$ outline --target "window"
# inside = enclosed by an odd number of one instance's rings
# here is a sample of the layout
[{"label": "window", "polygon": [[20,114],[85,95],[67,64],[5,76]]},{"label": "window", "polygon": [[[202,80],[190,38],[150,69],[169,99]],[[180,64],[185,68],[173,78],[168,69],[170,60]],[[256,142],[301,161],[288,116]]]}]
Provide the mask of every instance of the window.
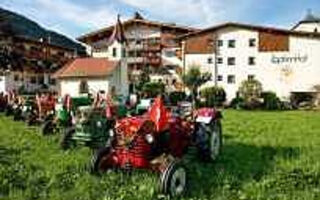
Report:
[{"label": "window", "polygon": [[45,77],[42,76],[38,77],[38,84],[44,84],[44,78]]},{"label": "window", "polygon": [[79,91],[80,94],[88,93],[89,91],[89,89],[87,81],[82,81],[80,82]]},{"label": "window", "polygon": [[218,57],[217,60],[218,65],[219,64],[223,64],[223,58],[222,57]]},{"label": "window", "polygon": [[50,77],[49,82],[49,84],[54,85],[56,85],[56,79]]},{"label": "window", "polygon": [[218,40],[217,44],[219,47],[223,46],[223,40]]},{"label": "window", "polygon": [[235,76],[233,75],[228,75],[227,80],[229,85],[230,84],[234,84],[235,82]]},{"label": "window", "polygon": [[15,82],[19,81],[19,75],[15,74],[17,75],[14,75],[14,81],[17,81]]},{"label": "window", "polygon": [[113,57],[117,57],[117,49],[115,48],[113,48],[112,53]]},{"label": "window", "polygon": [[248,80],[250,80],[250,81],[255,79],[255,75],[248,75]]},{"label": "window", "polygon": [[36,77],[34,76],[33,75],[30,79],[30,83],[32,84],[36,84]]},{"label": "window", "polygon": [[213,63],[213,59],[211,58],[212,57],[208,58],[207,62],[209,63],[207,64],[212,64]]},{"label": "window", "polygon": [[248,60],[248,64],[251,65],[255,65],[256,64],[255,57],[249,57]]},{"label": "window", "polygon": [[217,77],[217,81],[223,81],[223,76],[222,75],[218,75]]},{"label": "window", "polygon": [[235,57],[229,57],[228,60],[228,65],[235,65]]},{"label": "window", "polygon": [[256,39],[255,38],[251,38],[250,40],[249,38],[249,47],[255,47],[256,45]]},{"label": "window", "polygon": [[318,33],[318,29],[316,27],[314,30],[315,33]]},{"label": "window", "polygon": [[228,43],[228,47],[231,48],[235,48],[235,42],[237,41],[233,40],[229,40]]}]

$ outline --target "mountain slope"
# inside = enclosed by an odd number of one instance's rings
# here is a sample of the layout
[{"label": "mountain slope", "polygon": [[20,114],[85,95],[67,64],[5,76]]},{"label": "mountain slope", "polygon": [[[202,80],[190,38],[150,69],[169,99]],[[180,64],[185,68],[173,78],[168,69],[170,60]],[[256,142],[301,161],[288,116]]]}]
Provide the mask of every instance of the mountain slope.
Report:
[{"label": "mountain slope", "polygon": [[39,25],[33,21],[23,16],[7,10],[0,8],[0,33],[8,34],[16,36],[24,37],[29,38],[35,40],[46,39],[50,38],[50,42],[55,45],[56,45],[72,49],[77,49],[78,52],[85,53],[85,47],[61,34],[43,28]]}]

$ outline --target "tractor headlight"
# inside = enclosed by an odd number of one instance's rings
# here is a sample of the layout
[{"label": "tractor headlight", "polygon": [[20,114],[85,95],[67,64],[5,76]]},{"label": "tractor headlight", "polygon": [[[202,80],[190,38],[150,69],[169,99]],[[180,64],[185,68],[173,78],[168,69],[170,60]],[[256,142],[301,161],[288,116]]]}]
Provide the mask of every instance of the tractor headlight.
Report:
[{"label": "tractor headlight", "polygon": [[102,127],[102,125],[101,121],[97,121],[96,124],[97,127],[100,128]]},{"label": "tractor headlight", "polygon": [[146,134],[145,137],[146,141],[150,144],[152,144],[154,141],[154,139],[153,135],[149,134]]},{"label": "tractor headlight", "polygon": [[110,137],[114,137],[115,133],[114,133],[113,129],[110,129],[109,131],[109,135]]}]

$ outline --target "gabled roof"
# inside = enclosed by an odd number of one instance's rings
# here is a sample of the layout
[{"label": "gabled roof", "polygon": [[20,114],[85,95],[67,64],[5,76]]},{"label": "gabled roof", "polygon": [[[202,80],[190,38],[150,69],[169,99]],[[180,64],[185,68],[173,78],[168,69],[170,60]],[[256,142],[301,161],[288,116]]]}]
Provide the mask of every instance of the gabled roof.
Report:
[{"label": "gabled roof", "polygon": [[78,58],[68,63],[54,74],[54,77],[59,79],[64,78],[81,78],[104,77],[110,75],[115,69],[118,65],[119,63],[120,62],[107,60],[106,58]]},{"label": "gabled roof", "polygon": [[214,26],[198,31],[186,34],[179,37],[178,36],[178,40],[182,40],[186,38],[196,36],[200,34],[208,33],[217,31],[226,28],[231,27],[244,29],[251,30],[267,32],[273,33],[277,33],[291,35],[306,37],[311,37],[320,38],[320,33],[301,31],[297,31],[284,29],[272,27],[262,26],[247,24],[232,22],[229,22]]},{"label": "gabled roof", "polygon": [[[126,21],[122,22],[123,27],[127,27],[133,25],[145,25],[149,26],[158,27],[164,28],[177,30],[183,32],[192,32],[200,30],[198,29],[197,29],[185,26],[179,26],[173,23],[164,23],[156,21],[152,21],[142,18],[140,14],[137,18],[137,15],[135,17]],[[101,35],[105,35],[109,34],[113,31],[114,27],[114,25],[107,27],[81,36],[76,39],[78,40],[85,43],[89,38]]]}]

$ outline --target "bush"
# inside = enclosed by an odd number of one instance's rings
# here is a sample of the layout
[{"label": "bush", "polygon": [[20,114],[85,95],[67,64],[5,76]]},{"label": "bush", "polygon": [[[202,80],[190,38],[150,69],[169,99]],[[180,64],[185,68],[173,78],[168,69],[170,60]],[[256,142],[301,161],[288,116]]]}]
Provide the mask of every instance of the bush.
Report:
[{"label": "bush", "polygon": [[234,109],[242,109],[246,106],[244,105],[245,103],[243,98],[238,96],[239,97],[236,97],[233,99],[232,100],[230,103],[230,107]]},{"label": "bush", "polygon": [[261,95],[263,99],[263,109],[270,110],[280,110],[281,108],[281,102],[280,100],[274,92],[265,92]]},{"label": "bush", "polygon": [[157,82],[147,82],[149,83],[145,83],[142,88],[142,91],[148,95],[146,96],[153,98],[160,94],[163,94],[165,90],[165,85],[163,83]]},{"label": "bush", "polygon": [[205,99],[205,106],[213,107],[216,106],[222,106],[223,104],[226,100],[226,94],[223,88],[214,86],[212,87],[205,88],[200,91],[200,96]]},{"label": "bush", "polygon": [[240,87],[239,89],[239,93],[240,97],[244,99],[244,108],[247,109],[251,109],[249,110],[260,108],[261,108],[262,101],[261,103],[262,84],[257,80],[253,80],[247,80],[242,82]]},{"label": "bush", "polygon": [[169,96],[170,102],[172,105],[177,105],[177,103],[185,100],[186,98],[186,94],[184,92],[180,92],[176,91],[177,92],[171,92]]}]

